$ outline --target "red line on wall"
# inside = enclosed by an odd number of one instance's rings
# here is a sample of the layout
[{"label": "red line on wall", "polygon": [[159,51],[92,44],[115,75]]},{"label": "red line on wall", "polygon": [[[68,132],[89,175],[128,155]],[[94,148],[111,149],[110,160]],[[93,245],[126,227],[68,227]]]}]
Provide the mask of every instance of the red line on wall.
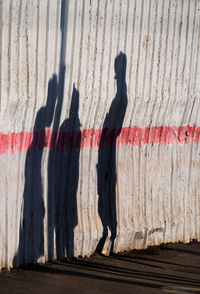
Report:
[{"label": "red line on wall", "polygon": [[[34,132],[29,132],[23,131],[19,133],[10,133],[6,134],[0,133],[0,154],[20,152],[25,152],[29,149],[38,150],[42,150],[43,148],[50,149],[57,151],[63,151],[69,149],[75,149],[81,147],[81,149],[90,148],[98,148],[100,142],[102,130],[96,129],[86,129],[81,131],[72,131],[64,133],[53,132],[50,129]],[[196,143],[200,143],[200,127],[186,125],[188,126],[166,126],[148,127],[142,128],[137,126],[131,127],[126,127],[122,128],[120,134],[117,138],[116,143],[117,146],[125,146],[129,145],[134,146],[141,146],[149,144],[154,145],[184,144],[192,142]],[[111,146],[113,142],[112,138],[116,138],[115,134],[117,130],[107,128],[103,146]],[[57,137],[61,138],[59,141]]]}]

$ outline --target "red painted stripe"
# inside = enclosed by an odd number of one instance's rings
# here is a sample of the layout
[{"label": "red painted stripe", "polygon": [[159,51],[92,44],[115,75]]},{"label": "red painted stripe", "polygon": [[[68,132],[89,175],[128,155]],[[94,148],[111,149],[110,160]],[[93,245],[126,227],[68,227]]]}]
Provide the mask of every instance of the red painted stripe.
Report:
[{"label": "red painted stripe", "polygon": [[[0,154],[13,153],[22,151],[26,152],[29,148],[35,150],[41,150],[44,148],[60,151],[64,151],[66,149],[79,148],[81,145],[81,149],[90,148],[98,148],[101,138],[102,130],[94,129],[85,130],[80,131],[72,131],[64,133],[53,132],[50,130],[44,130],[33,133],[34,132],[27,132],[23,131],[19,133],[10,133],[6,134],[0,133]],[[137,146],[142,146],[148,144],[156,145],[157,144],[163,145],[176,144],[185,144],[190,142],[199,143],[200,141],[200,127],[196,126],[188,126],[190,125],[178,127],[174,126],[167,126],[149,127],[141,128],[137,126],[133,127],[126,127],[122,128],[116,142],[116,146],[124,146],[128,145]],[[117,135],[117,130],[109,129],[104,132],[103,145],[110,146],[113,142]]]}]

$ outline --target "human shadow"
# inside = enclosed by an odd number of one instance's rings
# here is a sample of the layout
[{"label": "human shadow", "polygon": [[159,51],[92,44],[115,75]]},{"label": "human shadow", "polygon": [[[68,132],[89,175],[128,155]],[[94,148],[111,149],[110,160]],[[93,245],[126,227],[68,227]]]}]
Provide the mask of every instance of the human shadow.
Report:
[{"label": "human shadow", "polygon": [[27,152],[25,166],[25,181],[22,205],[22,214],[20,226],[19,246],[13,262],[15,265],[31,263],[37,263],[38,258],[44,254],[44,216],[45,212],[43,196],[43,188],[41,171],[42,157],[44,149],[47,143],[45,132],[45,128],[50,126],[52,122],[56,100],[57,75],[53,75],[48,84],[48,92],[46,105],[40,108],[36,116],[33,133],[33,137],[29,148]]},{"label": "human shadow", "polygon": [[57,170],[56,181],[55,219],[56,247],[57,258],[62,259],[67,256],[70,257],[74,257],[74,227],[78,224],[77,203],[77,192],[79,176],[79,159],[81,140],[80,122],[78,114],[79,106],[79,93],[74,85],[71,101],[69,116],[62,124],[59,130],[59,134],[56,147],[57,155],[57,161],[55,164],[56,172]]},{"label": "human shadow", "polygon": [[27,152],[25,167],[25,182],[22,205],[23,205],[21,218],[19,244],[17,252],[14,258],[13,263],[17,265],[31,263],[37,263],[38,258],[44,254],[44,218],[45,212],[43,196],[43,190],[41,170],[42,168],[42,159],[43,151],[46,145],[46,141],[45,128],[52,126],[52,134],[50,142],[50,148],[48,160],[48,173],[47,178],[48,182],[47,209],[47,234],[48,260],[52,259],[54,250],[54,235],[56,211],[55,206],[57,202],[56,194],[58,169],[58,159],[56,150],[58,138],[60,121],[64,97],[65,72],[66,68],[65,64],[66,54],[67,35],[68,15],[68,0],[61,0],[60,22],[61,38],[59,70],[58,76],[54,74],[48,85],[47,103],[45,107],[40,108],[37,114],[34,126],[33,137],[29,150]]},{"label": "human shadow", "polygon": [[57,164],[58,160],[58,153],[56,152],[60,121],[64,97],[65,76],[66,68],[65,62],[66,56],[67,35],[68,17],[68,0],[62,0],[61,5],[61,17],[60,21],[61,39],[60,53],[59,70],[57,86],[57,101],[54,118],[52,129],[53,130],[50,144],[50,148],[48,160],[48,193],[47,200],[48,204],[47,213],[47,218],[48,226],[47,224],[48,244],[48,260],[52,260],[54,257],[54,235],[56,211],[55,206],[57,202],[56,197],[57,199],[56,188],[56,183],[58,172],[58,168]]},{"label": "human shadow", "polygon": [[97,245],[96,250],[99,254],[102,252],[104,245],[108,236],[108,227],[111,232],[111,242],[110,253],[112,253],[114,246],[114,242],[116,235],[117,224],[116,207],[116,182],[117,178],[116,171],[116,147],[117,139],[120,134],[126,110],[127,106],[127,98],[126,75],[126,69],[127,59],[124,53],[120,52],[120,53],[115,59],[114,67],[115,71],[115,77],[117,85],[117,92],[115,97],[111,104],[110,109],[106,116],[104,123],[99,146],[98,157],[97,171],[98,197],[98,212],[101,219],[102,224],[103,228],[103,234]]}]

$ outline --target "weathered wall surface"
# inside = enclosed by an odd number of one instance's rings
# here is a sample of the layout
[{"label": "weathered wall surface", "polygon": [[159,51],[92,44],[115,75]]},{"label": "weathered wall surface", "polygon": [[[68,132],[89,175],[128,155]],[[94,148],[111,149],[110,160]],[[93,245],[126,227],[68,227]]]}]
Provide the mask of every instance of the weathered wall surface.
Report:
[{"label": "weathered wall surface", "polygon": [[116,251],[145,247],[165,242],[200,240],[200,175],[199,171],[200,161],[199,143],[200,139],[200,64],[199,60],[200,30],[200,0],[194,0],[141,0],[93,0],[37,0],[0,0],[0,198],[0,268],[30,262],[44,262],[50,259],[67,255],[90,255],[99,247],[107,254],[111,247]]}]

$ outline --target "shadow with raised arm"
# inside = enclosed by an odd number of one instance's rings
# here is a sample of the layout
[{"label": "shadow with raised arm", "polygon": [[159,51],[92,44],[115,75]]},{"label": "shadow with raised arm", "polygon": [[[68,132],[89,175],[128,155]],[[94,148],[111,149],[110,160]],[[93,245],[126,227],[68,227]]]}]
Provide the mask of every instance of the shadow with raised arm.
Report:
[{"label": "shadow with raised arm", "polygon": [[53,130],[52,136],[50,144],[50,148],[48,160],[48,194],[47,201],[48,205],[47,212],[47,218],[48,226],[47,230],[48,238],[48,260],[52,260],[55,256],[54,244],[55,236],[54,232],[55,228],[55,212],[56,208],[55,207],[57,200],[58,196],[56,192],[56,188],[58,172],[58,167],[57,163],[58,159],[58,153],[56,150],[58,136],[61,117],[64,98],[65,79],[66,65],[65,63],[66,61],[67,33],[68,29],[68,4],[69,6],[68,0],[61,0],[61,7],[60,16],[61,14],[60,23],[61,36],[60,53],[59,70],[57,86],[57,101],[52,128]]},{"label": "shadow with raised arm", "polygon": [[36,116],[33,132],[33,137],[29,148],[27,152],[25,166],[25,182],[22,202],[19,241],[18,249],[13,261],[14,265],[33,263],[37,263],[39,257],[44,256],[44,218],[45,212],[43,194],[43,184],[41,171],[42,165],[42,158],[44,149],[47,143],[45,132],[45,128],[50,127],[52,122],[55,108],[56,98],[57,76],[53,75],[52,79],[49,81],[48,88],[47,101],[45,106],[40,108]]}]

